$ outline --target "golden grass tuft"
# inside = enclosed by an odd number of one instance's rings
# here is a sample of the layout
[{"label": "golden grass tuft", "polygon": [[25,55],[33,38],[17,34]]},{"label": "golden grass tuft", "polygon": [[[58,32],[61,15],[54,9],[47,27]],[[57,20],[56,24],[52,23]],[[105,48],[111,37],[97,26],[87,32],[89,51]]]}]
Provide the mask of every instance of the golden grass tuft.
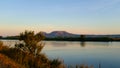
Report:
[{"label": "golden grass tuft", "polygon": [[24,68],[24,67],[18,64],[6,56],[2,54],[0,54],[0,68]]}]

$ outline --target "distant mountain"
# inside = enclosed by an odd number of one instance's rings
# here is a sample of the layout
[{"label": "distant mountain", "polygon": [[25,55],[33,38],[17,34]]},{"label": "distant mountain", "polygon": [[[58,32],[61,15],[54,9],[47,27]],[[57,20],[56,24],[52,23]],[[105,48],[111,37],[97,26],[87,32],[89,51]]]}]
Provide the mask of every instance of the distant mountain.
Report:
[{"label": "distant mountain", "polygon": [[77,34],[73,34],[65,31],[54,31],[50,33],[43,32],[44,35],[48,38],[63,37],[77,37],[81,36]]},{"label": "distant mountain", "polygon": [[[80,37],[80,34],[75,34],[64,31],[54,31],[50,33],[42,32],[47,38],[51,38],[62,37]],[[120,34],[116,34],[115,36],[115,34],[111,35],[92,35],[86,34],[85,37],[88,38],[98,38],[103,37],[116,38],[120,38]]]}]

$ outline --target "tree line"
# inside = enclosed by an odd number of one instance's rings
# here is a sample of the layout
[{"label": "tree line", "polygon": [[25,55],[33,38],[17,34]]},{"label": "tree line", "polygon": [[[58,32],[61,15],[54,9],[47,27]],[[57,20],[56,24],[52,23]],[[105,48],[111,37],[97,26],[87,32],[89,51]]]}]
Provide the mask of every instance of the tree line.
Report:
[{"label": "tree line", "polygon": [[[50,37],[52,38],[48,37],[45,37],[44,40],[49,41],[120,41],[120,38],[116,38],[106,37],[108,36],[104,37],[86,37],[86,35],[81,35],[78,37]],[[11,40],[18,40],[19,38],[19,36],[10,36],[4,37],[0,36],[0,39],[3,39],[8,40],[6,39]]]}]

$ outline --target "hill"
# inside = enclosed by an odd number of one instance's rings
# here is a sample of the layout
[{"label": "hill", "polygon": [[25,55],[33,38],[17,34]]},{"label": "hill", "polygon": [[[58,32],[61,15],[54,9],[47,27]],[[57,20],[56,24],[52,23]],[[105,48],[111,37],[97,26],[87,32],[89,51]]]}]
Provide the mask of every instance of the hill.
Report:
[{"label": "hill", "polygon": [[[47,38],[54,38],[58,37],[62,38],[75,37],[79,37],[84,34],[75,34],[64,31],[54,31],[50,33],[42,32]],[[87,38],[98,38],[103,37],[116,38],[120,38],[120,34],[114,34],[108,35],[110,34],[104,35],[97,34],[99,35],[95,34],[97,35],[91,34],[92,35],[86,34],[83,35]]]},{"label": "hill", "polygon": [[50,33],[43,32],[43,33],[47,38],[51,38],[62,37],[79,37],[79,35],[78,34],[74,34],[64,31],[54,31]]}]

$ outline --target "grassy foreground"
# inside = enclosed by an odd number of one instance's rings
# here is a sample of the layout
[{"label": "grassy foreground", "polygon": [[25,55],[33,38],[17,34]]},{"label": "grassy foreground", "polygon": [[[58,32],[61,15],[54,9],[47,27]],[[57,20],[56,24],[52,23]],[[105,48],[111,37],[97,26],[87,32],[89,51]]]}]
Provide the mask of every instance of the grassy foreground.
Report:
[{"label": "grassy foreground", "polygon": [[0,44],[0,68],[64,68],[64,66],[60,60],[58,59],[49,60],[44,54],[38,54],[40,55],[35,57],[34,55],[25,53],[26,52],[22,52],[21,50],[14,48],[10,48],[5,46],[1,46]]}]

